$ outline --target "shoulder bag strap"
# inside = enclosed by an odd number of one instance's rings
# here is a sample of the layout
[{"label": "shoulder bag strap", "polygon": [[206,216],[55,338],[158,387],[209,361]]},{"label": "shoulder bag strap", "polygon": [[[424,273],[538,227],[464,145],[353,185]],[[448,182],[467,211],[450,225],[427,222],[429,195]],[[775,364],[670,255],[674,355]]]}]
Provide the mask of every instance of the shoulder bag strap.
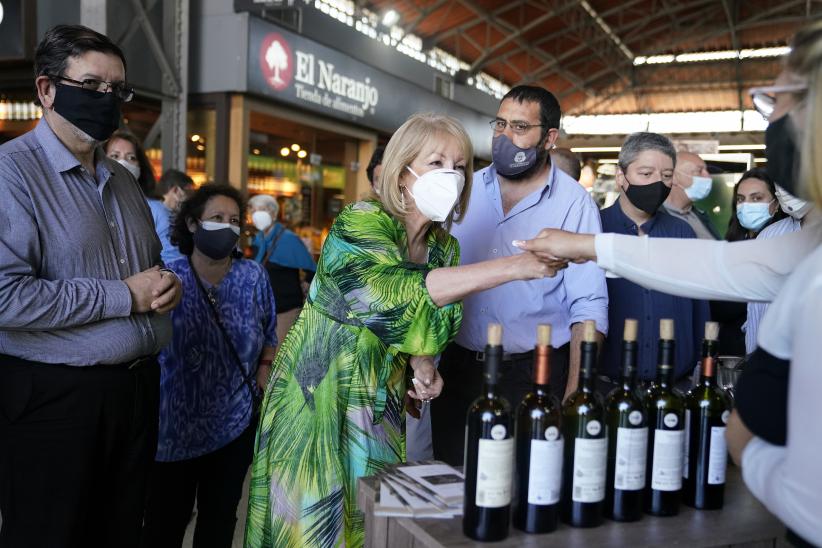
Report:
[{"label": "shoulder bag strap", "polygon": [[278,242],[286,230],[285,226],[282,226],[280,232],[276,236],[271,243],[264,256],[261,263],[264,267],[268,264],[268,261]]},{"label": "shoulder bag strap", "polygon": [[221,319],[215,303],[209,296],[202,283],[199,276],[193,266],[190,256],[188,259],[193,276],[202,295],[208,305],[214,320],[221,332],[230,350],[240,374],[252,397],[252,401],[256,401],[257,394],[251,382],[250,378],[255,372],[246,373],[242,366],[242,360],[237,352]]}]

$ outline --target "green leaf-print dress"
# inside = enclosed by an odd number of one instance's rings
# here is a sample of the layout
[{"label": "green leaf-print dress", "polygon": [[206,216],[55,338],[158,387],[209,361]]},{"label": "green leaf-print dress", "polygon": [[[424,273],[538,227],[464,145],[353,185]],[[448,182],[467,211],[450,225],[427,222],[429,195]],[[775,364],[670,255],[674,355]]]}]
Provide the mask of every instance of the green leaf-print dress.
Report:
[{"label": "green leaf-print dress", "polygon": [[426,290],[425,277],[429,269],[459,264],[459,249],[456,240],[441,231],[429,231],[427,265],[408,262],[406,236],[404,225],[386,213],[378,201],[363,201],[347,206],[336,219],[324,244],[306,305],[284,340],[275,361],[263,405],[253,464],[245,547],[360,547],[364,541],[364,521],[356,503],[356,480],[405,459],[404,407],[405,369],[410,355],[437,355],[458,333],[462,316],[461,303],[437,307]]}]

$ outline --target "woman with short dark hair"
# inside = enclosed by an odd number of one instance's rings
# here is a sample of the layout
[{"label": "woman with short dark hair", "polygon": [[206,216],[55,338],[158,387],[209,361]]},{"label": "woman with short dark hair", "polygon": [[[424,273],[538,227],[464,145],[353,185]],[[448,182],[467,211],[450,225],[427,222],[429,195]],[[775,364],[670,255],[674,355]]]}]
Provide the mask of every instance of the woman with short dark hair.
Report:
[{"label": "woman with short dark hair", "polygon": [[183,202],[171,228],[171,240],[185,256],[166,265],[182,279],[184,297],[172,316],[173,340],[160,355],[161,375],[159,440],[143,532],[145,546],[180,546],[196,497],[198,513],[193,545],[231,546],[243,481],[252,457],[256,421],[253,407],[260,388],[266,385],[277,340],[274,299],[267,272],[256,262],[239,258],[236,249],[245,210],[238,190],[226,185],[207,184]]}]

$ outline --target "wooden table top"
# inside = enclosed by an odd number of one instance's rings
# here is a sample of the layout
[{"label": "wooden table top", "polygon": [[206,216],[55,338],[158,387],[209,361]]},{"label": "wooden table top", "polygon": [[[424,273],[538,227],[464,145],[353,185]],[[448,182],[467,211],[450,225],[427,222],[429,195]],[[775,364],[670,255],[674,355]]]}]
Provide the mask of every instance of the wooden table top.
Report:
[{"label": "wooden table top", "polygon": [[[462,518],[442,519],[417,519],[390,517],[385,528],[393,532],[385,540],[393,548],[398,534],[404,539],[403,545],[437,547],[443,546],[476,547],[488,546],[513,547],[559,546],[572,548],[678,546],[699,547],[752,544],[772,546],[784,537],[785,527],[756,500],[743,483],[739,469],[729,464],[727,472],[724,509],[698,511],[682,504],[679,515],[672,517],[657,517],[646,515],[638,522],[622,523],[605,520],[601,527],[586,529],[573,528],[561,523],[556,531],[545,535],[529,535],[512,527],[506,540],[495,543],[479,543],[464,536],[462,532]],[[373,477],[359,479],[360,508],[370,511],[378,493],[379,481]],[[372,524],[380,517],[366,515],[366,522]],[[380,545],[385,541],[371,542],[367,539],[368,546]],[[414,540],[408,545],[409,538]]]}]

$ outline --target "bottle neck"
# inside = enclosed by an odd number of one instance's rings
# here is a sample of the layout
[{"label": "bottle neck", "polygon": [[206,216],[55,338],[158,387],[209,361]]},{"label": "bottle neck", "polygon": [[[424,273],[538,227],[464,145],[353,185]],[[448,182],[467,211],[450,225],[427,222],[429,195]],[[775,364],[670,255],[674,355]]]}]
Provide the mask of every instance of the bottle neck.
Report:
[{"label": "bottle neck", "polygon": [[675,344],[673,340],[660,339],[659,344],[659,348],[657,374],[657,382],[660,386],[669,387],[673,385],[674,365],[674,358]]},{"label": "bottle neck", "polygon": [[501,346],[486,345],[484,353],[485,360],[484,363],[484,387],[483,392],[489,399],[494,397],[496,393],[496,386],[498,381],[499,367],[502,360],[503,351]]},{"label": "bottle neck", "polygon": [[592,392],[594,388],[594,379],[596,372],[597,348],[597,344],[590,342],[581,342],[581,353],[579,379],[579,390],[585,392]]},{"label": "bottle neck", "polygon": [[627,391],[634,390],[636,379],[637,343],[634,341],[623,341],[622,367],[621,378],[622,388]]},{"label": "bottle neck", "polygon": [[534,391],[537,395],[543,396],[550,392],[550,347],[546,345],[536,345],[534,352],[534,371],[533,375]]},{"label": "bottle neck", "polygon": [[717,341],[709,340],[703,340],[701,372],[700,375],[700,384],[708,386],[715,384],[715,379],[717,363],[718,346]]}]

